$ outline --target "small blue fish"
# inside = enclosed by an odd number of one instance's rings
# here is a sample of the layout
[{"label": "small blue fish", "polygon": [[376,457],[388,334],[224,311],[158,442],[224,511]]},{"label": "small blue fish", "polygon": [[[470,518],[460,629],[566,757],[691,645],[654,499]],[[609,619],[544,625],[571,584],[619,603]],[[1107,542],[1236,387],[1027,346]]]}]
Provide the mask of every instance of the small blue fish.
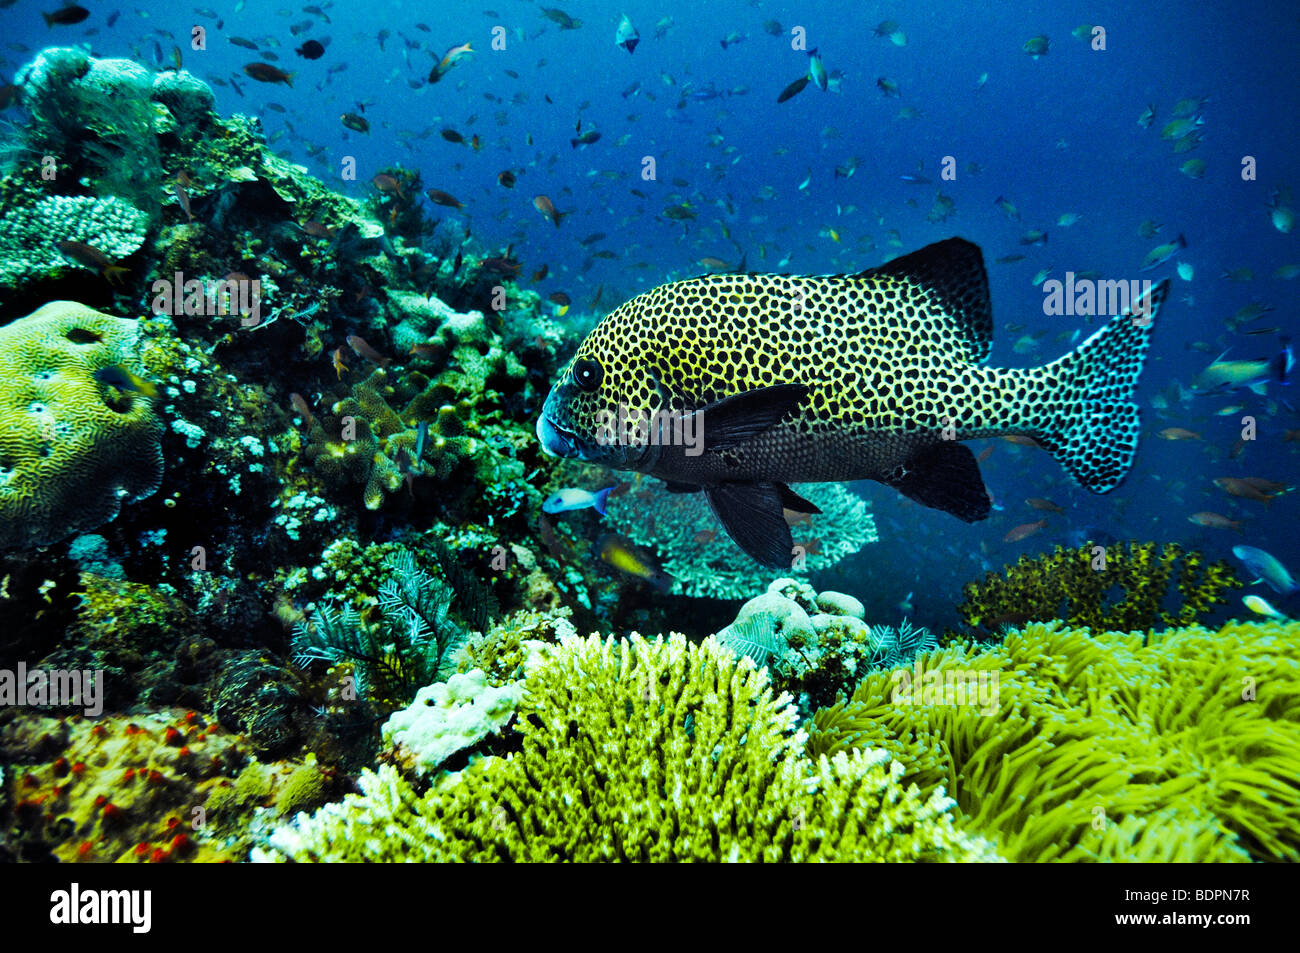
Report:
[{"label": "small blue fish", "polygon": [[130,391],[137,392],[149,398],[157,398],[158,390],[155,384],[136,375],[125,368],[116,365],[99,369],[93,375],[95,380],[113,387],[121,391]]},{"label": "small blue fish", "polygon": [[615,488],[611,486],[594,492],[579,488],[568,488],[561,490],[547,498],[542,507],[545,513],[556,513],[593,507],[599,515],[604,516],[608,495]]}]

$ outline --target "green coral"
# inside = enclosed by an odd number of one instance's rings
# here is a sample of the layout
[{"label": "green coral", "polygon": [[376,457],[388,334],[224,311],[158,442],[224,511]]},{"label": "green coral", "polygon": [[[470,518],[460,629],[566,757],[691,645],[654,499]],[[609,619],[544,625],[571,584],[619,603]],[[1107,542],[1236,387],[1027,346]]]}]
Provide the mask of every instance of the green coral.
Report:
[{"label": "green coral", "polygon": [[822,513],[799,518],[791,527],[796,548],[789,570],[771,570],[758,565],[732,541],[717,521],[702,493],[671,493],[656,484],[609,497],[605,520],[618,532],[657,555],[662,569],[675,579],[672,592],[697,597],[739,599],[767,586],[778,575],[827,569],[879,538],[866,502],[837,483],[797,486],[797,491],[821,509]]},{"label": "green coral", "polygon": [[137,392],[122,391],[95,380],[95,372],[115,365],[143,373],[137,359],[137,322],[99,313],[74,302],[58,301],[0,328],[0,547],[43,545],[72,534],[92,530],[114,519],[123,503],[150,496],[160,485],[163,462],[160,447],[162,428],[149,398]]},{"label": "green coral", "polygon": [[849,692],[870,669],[906,663],[918,652],[933,646],[933,637],[924,628],[914,628],[905,620],[897,627],[868,625],[864,620],[865,610],[857,598],[828,590],[818,594],[808,583],[783,577],[772,582],[765,593],[742,604],[735,620],[715,635],[716,640],[737,654],[747,656],[758,666],[768,665],[776,689],[794,694],[803,712],[834,702],[838,695]]},{"label": "green coral", "polygon": [[[959,642],[919,658],[913,670],[874,673],[862,682],[852,699],[816,713],[808,751],[818,757],[861,748],[883,748],[906,767],[905,779],[926,791],[944,789],[956,797],[966,828],[997,839],[1004,855],[1017,861],[1300,860],[1300,665],[1293,656],[1300,623],[1231,623],[1216,632],[1195,626],[1152,634],[1102,635],[1053,623],[1011,632],[1003,644],[986,648]],[[995,690],[977,698],[976,685]]]},{"label": "green coral", "polygon": [[997,860],[986,841],[959,832],[948,815],[952,802],[937,790],[924,795],[898,781],[903,769],[881,752],[858,752],[810,761],[799,752],[804,743],[788,696],[774,697],[764,672],[722,650],[713,640],[694,646],[678,635],[650,642],[634,634],[629,640],[568,639],[529,674],[517,721],[522,750],[507,758],[484,758],[457,775],[446,775],[422,798],[389,765],[361,776],[362,792],[274,832],[270,845],[293,860],[638,860],[642,861]]},{"label": "green coral", "polygon": [[992,630],[1001,625],[1060,619],[1071,625],[1099,631],[1132,631],[1163,626],[1190,625],[1226,601],[1223,591],[1243,585],[1225,561],[1208,562],[1199,551],[1186,551],[1176,543],[1165,544],[1128,542],[1107,547],[1088,547],[1072,550],[1057,546],[1053,553],[1023,558],[1006,568],[1003,575],[991,571],[982,581],[968,583],[963,590],[965,601],[957,608],[968,625]]}]

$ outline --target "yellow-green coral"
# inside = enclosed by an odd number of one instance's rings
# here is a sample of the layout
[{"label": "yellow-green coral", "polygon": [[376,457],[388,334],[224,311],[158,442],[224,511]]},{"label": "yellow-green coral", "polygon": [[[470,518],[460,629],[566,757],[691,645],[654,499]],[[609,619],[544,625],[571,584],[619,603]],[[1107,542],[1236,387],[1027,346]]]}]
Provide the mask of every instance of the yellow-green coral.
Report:
[{"label": "yellow-green coral", "polygon": [[625,641],[569,638],[529,673],[518,719],[522,748],[514,756],[479,760],[458,775],[446,775],[422,798],[389,765],[361,776],[362,793],[276,831],[270,843],[295,860],[639,860],[644,861],[997,860],[988,843],[957,830],[949,814],[952,802],[936,789],[924,794],[899,782],[903,769],[881,752],[857,752],[813,761],[800,754],[805,740],[787,696],[773,697],[765,672],[731,655],[713,641],[691,646],[681,635],[649,642],[636,635]]},{"label": "yellow-green coral", "polygon": [[115,518],[122,503],[146,497],[156,491],[162,476],[161,426],[149,398],[140,393],[120,391],[94,378],[96,371],[117,365],[143,375],[136,357],[137,322],[105,315],[72,301],[56,301],[0,329],[0,547],[44,545],[72,534],[93,529]]},{"label": "yellow-green coral", "polygon": [[998,839],[1003,854],[1015,860],[1300,860],[1300,665],[1293,656],[1300,623],[1231,623],[1216,632],[1194,627],[1152,634],[1102,635],[1052,625],[1034,625],[1008,635],[1004,644],[983,648],[960,642],[919,658],[923,688],[978,673],[997,674],[995,713],[941,697],[915,699],[915,687],[887,671],[868,676],[851,699],[814,715],[809,752],[820,756],[862,747],[883,748],[908,768],[904,778],[927,791],[941,786],[958,800],[966,828]]},{"label": "yellow-green coral", "polygon": [[[968,625],[995,629],[1003,624],[1062,619],[1069,624],[1099,631],[1129,631],[1164,626],[1189,625],[1226,600],[1220,595],[1224,590],[1242,586],[1229,565],[1222,561],[1207,563],[1201,552],[1184,550],[1179,545],[1129,542],[1105,547],[1085,547],[1075,550],[1058,547],[1050,554],[1021,558],[1001,575],[992,571],[982,581],[968,583],[963,590],[965,600],[958,608]],[[1175,608],[1166,608],[1167,599],[1177,602]]]}]

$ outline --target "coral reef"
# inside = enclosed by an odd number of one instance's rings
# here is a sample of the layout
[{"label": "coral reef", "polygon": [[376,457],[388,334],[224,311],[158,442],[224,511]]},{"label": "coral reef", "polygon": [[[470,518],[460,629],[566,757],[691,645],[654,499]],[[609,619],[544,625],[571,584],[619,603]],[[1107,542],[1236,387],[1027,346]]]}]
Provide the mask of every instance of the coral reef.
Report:
[{"label": "coral reef", "polygon": [[[673,592],[698,597],[738,599],[766,586],[780,570],[766,570],[747,557],[718,524],[701,493],[675,494],[648,482],[622,494],[610,494],[606,515],[607,521],[615,530],[658,555],[662,569],[675,579]],[[821,514],[790,516],[796,550],[789,573],[827,569],[879,538],[865,501],[838,484],[819,484],[797,487],[798,492],[821,509]]]},{"label": "coral reef", "polygon": [[768,665],[774,686],[797,697],[801,712],[808,713],[820,706],[831,704],[841,693],[848,693],[870,670],[908,663],[916,653],[932,647],[935,639],[924,629],[914,629],[905,620],[898,627],[870,626],[864,621],[865,609],[855,597],[827,590],[819,594],[807,583],[790,578],[773,580],[765,593],[742,604],[735,621],[714,635],[723,646],[752,660],[756,666]]},{"label": "coral reef", "polygon": [[115,518],[122,504],[146,497],[157,491],[162,475],[161,426],[147,395],[115,388],[96,379],[96,372],[115,366],[142,373],[136,358],[137,330],[135,321],[108,316],[72,302],[57,301],[0,329],[0,547],[33,547],[96,528]]},{"label": "coral reef", "polygon": [[319,607],[313,623],[299,622],[294,633],[295,660],[301,667],[317,661],[332,665],[346,663],[352,666],[355,691],[386,711],[405,705],[421,687],[435,680],[449,659],[448,653],[465,638],[465,634],[448,615],[455,591],[419,567],[410,551],[397,551],[383,563],[390,576],[379,588],[379,619],[367,623],[357,609],[348,604],[339,609],[327,604]]},{"label": "coral reef", "polygon": [[104,197],[54,195],[29,205],[10,208],[0,218],[0,289],[15,287],[27,282],[51,278],[70,268],[90,267],[65,254],[58,247],[60,242],[74,242],[92,246],[111,262],[126,258],[141,248],[146,239],[149,223],[148,215],[115,196]]},{"label": "coral reef", "polygon": [[1193,626],[1144,635],[1097,634],[1053,624],[1028,626],[994,647],[959,642],[918,658],[913,669],[869,674],[849,700],[818,712],[810,727],[809,754],[825,756],[861,748],[884,748],[905,767],[902,782],[951,793],[959,805],[965,828],[995,839],[1008,859],[1020,861],[1296,861],[1300,856],[1300,664],[1292,657],[1300,623],[1233,623],[1215,631]]},{"label": "coral reef", "polygon": [[987,843],[957,830],[949,816],[950,800],[937,791],[924,795],[898,782],[904,769],[876,751],[811,761],[799,753],[804,743],[787,696],[773,697],[764,672],[722,650],[713,640],[691,646],[679,635],[651,642],[634,635],[628,640],[568,639],[530,670],[518,715],[522,750],[506,758],[484,758],[457,774],[445,775],[422,797],[389,765],[359,779],[362,792],[277,830],[259,859],[328,860],[713,860],[997,860]]},{"label": "coral reef", "polygon": [[326,792],[323,774],[314,762],[277,764],[261,797],[231,798],[224,790],[237,786],[230,780],[249,759],[240,740],[191,711],[164,709],[146,714],[90,720],[80,716],[15,719],[0,728],[0,752],[11,758],[16,751],[39,757],[40,764],[13,764],[4,781],[12,805],[10,837],[22,859],[70,862],[146,862],[235,860],[247,852],[252,841],[247,829],[252,807],[263,799],[283,806],[282,812],[318,805]]},{"label": "coral reef", "polygon": [[393,760],[418,776],[433,772],[454,754],[477,743],[490,734],[498,733],[513,716],[522,692],[522,682],[498,687],[489,686],[486,675],[482,670],[474,669],[466,673],[453,674],[445,683],[441,682],[420,689],[411,705],[392,714],[382,727],[382,741],[393,749]]},{"label": "coral reef", "polygon": [[1208,562],[1199,551],[1186,551],[1176,543],[1165,544],[1128,542],[1105,547],[1085,547],[1073,550],[1057,546],[1053,553],[1023,558],[1006,568],[1003,575],[991,571],[982,581],[969,583],[962,589],[966,600],[957,608],[968,625],[994,631],[1001,625],[1060,619],[1072,626],[1090,628],[1096,631],[1125,631],[1191,624],[1225,601],[1223,591],[1243,585],[1226,561]]}]

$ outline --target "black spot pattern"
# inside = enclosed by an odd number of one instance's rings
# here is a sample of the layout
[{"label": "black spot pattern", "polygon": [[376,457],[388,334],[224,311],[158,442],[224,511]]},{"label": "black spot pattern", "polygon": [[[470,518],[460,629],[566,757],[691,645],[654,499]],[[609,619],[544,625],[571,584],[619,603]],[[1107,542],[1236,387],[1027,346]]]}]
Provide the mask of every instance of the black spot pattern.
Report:
[{"label": "black spot pattern", "polygon": [[920,449],[952,434],[958,440],[1005,434],[1033,435],[1083,486],[1100,493],[1115,487],[1132,462],[1138,433],[1137,407],[1127,401],[1141,370],[1156,312],[1167,294],[1167,282],[1154,290],[1149,320],[1118,316],[1075,351],[1042,368],[1000,369],[980,366],[991,348],[993,324],[986,277],[978,247],[953,238],[858,275],[829,277],[714,275],[663,285],[618,307],[591,332],[562,374],[562,384],[577,361],[598,359],[605,375],[595,394],[567,388],[554,422],[577,433],[591,433],[603,408],[699,408],[737,393],[783,383],[805,383],[810,391],[797,416],[721,458],[717,453],[686,461],[691,472],[675,471],[674,478],[704,482],[724,478],[814,482],[869,478],[887,480]]}]

